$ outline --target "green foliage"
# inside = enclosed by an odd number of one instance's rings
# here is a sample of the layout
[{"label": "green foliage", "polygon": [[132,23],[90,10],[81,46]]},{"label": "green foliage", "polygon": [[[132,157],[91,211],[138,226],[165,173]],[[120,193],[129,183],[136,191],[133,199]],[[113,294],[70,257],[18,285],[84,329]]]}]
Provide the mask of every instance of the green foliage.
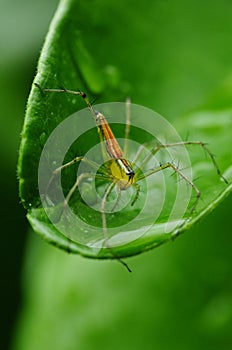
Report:
[{"label": "green foliage", "polygon": [[[35,235],[31,236],[24,272],[24,303],[18,323],[14,350],[54,349],[58,350],[95,349],[157,349],[170,350],[221,349],[230,350],[232,317],[231,250],[232,237],[229,231],[232,205],[231,196],[198,225],[192,225],[191,235],[184,235],[173,244],[166,244],[160,249],[129,260],[133,273],[129,275],[117,262],[97,262],[66,254],[47,245]],[[62,1],[50,31],[54,36],[62,38],[53,52],[53,61],[48,51],[55,45],[50,34],[47,40],[47,51],[43,50],[36,81],[47,87],[64,86],[75,89],[79,88],[101,97],[102,102],[119,100],[124,101],[126,96],[130,96],[132,101],[152,108],[173,121],[183,138],[204,140],[209,143],[209,147],[216,155],[219,166],[231,182],[231,93],[232,89],[231,68],[232,3],[225,1],[184,1],[150,1],[136,2],[94,0],[90,2]],[[61,120],[84,105],[79,99],[74,100],[69,96],[51,94],[43,97],[38,90],[33,87],[29,102],[19,165],[21,195],[34,228],[48,240],[65,248],[67,241],[47,224],[38,206],[37,176],[38,158],[48,135]],[[232,187],[221,182],[202,151],[193,149],[191,153],[195,169],[200,177],[196,182],[204,195],[192,224],[202,218],[227,196]],[[72,64],[84,56],[82,64],[85,75],[83,80]],[[78,57],[71,61],[66,45],[68,41]],[[32,141],[31,136],[37,117],[41,117],[37,132]],[[80,42],[82,42],[94,58],[86,61],[86,52]],[[79,247],[73,244],[70,250],[81,253]],[[113,86],[109,87],[109,77],[113,73]],[[103,77],[95,79],[99,72],[104,72]],[[53,111],[54,125],[50,124]],[[105,83],[96,87],[96,81]],[[38,135],[42,143],[38,144]]]},{"label": "green foliage", "polygon": [[31,236],[24,273],[24,291],[25,299],[23,312],[18,323],[15,350],[46,349],[66,350],[87,349],[149,349],[154,348],[167,350],[204,349],[217,350],[223,345],[223,349],[230,350],[231,342],[232,309],[231,290],[231,248],[232,238],[228,231],[226,218],[231,215],[231,198],[223,203],[214,214],[208,217],[189,235],[184,235],[173,244],[167,244],[157,250],[129,260],[134,273],[128,274],[117,262],[103,261],[93,261],[68,254],[50,247],[34,235]]},{"label": "green foliage", "polygon": [[[45,94],[37,87],[33,85],[29,99],[22,138],[18,171],[20,182],[20,195],[23,203],[28,212],[28,218],[34,230],[48,241],[59,247],[69,251],[91,257],[105,258],[113,256],[107,249],[98,250],[70,241],[58,231],[56,227],[49,221],[40,205],[40,200],[37,183],[37,171],[42,150],[49,135],[60,122],[75,111],[82,108],[83,104],[80,98],[56,93]],[[43,87],[56,88],[62,86],[75,90],[80,88],[96,95],[101,95],[102,100],[118,98],[120,89],[125,85],[116,78],[116,68],[110,80],[106,69],[100,68],[90,56],[84,47],[85,37],[79,29],[76,15],[77,5],[75,1],[62,1],[50,27],[39,61],[38,70],[35,81]],[[231,185],[226,185],[215,173],[210,163],[203,153],[192,146],[192,163],[195,177],[200,177],[196,184],[202,193],[202,199],[191,219],[179,228],[174,228],[169,234],[165,233],[164,224],[167,220],[169,207],[164,210],[155,222],[151,213],[148,221],[137,222],[136,229],[142,229],[148,224],[152,224],[152,227],[147,234],[132,242],[115,248],[115,253],[119,256],[125,257],[134,255],[157,246],[169,240],[189,228],[200,219],[213,210],[229,193],[232,187]],[[228,144],[232,130],[231,109],[214,111],[209,107],[185,115],[181,120],[176,120],[175,125],[179,126],[178,130],[183,137],[189,132],[192,140],[201,140],[210,144],[209,149],[216,153],[220,168],[230,183],[232,176],[231,164],[232,159]],[[78,197],[74,207],[80,215],[91,218],[93,222],[100,221],[100,215],[83,204]],[[67,176],[65,183],[67,188],[71,188],[75,177]],[[128,212],[116,217],[117,225],[122,224]],[[157,202],[161,201],[163,193],[161,188],[154,196]],[[75,153],[79,155],[83,154],[83,145],[77,145]],[[136,85],[141,86],[146,78],[142,74]],[[90,143],[92,139],[92,133],[85,137],[84,143]],[[166,202],[171,201],[171,191],[166,194]],[[108,215],[107,219],[110,225],[113,215]],[[128,217],[130,217],[136,209],[131,208]],[[70,227],[70,237],[76,228]],[[153,93],[149,91],[150,98],[152,99]],[[119,61],[118,69],[122,68]],[[49,162],[53,163],[52,155]],[[175,186],[173,181],[170,186]],[[140,134],[136,133],[138,139]],[[59,152],[59,145],[56,151]],[[101,228],[98,233],[101,235]],[[138,65],[142,64],[138,60]],[[135,229],[132,225],[131,230]]]}]

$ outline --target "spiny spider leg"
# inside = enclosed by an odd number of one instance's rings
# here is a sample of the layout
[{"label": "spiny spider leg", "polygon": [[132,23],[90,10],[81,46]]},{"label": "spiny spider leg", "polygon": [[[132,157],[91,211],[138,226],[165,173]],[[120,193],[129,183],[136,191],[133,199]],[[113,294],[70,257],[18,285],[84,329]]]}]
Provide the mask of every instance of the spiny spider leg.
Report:
[{"label": "spiny spider leg", "polygon": [[170,168],[189,184],[195,192],[196,194],[196,199],[190,212],[190,216],[195,210],[201,195],[201,193],[193,181],[192,181],[179,170],[178,167],[173,164],[169,162],[149,170],[143,173],[137,180],[138,181],[139,181],[149,176],[165,169]]},{"label": "spiny spider leg", "polygon": [[76,157],[72,160],[55,169],[53,172],[51,177],[46,187],[45,193],[45,197],[48,194],[49,190],[50,187],[55,178],[58,174],[59,173],[64,169],[77,163],[82,161],[86,163],[92,167],[93,169],[97,170],[99,169],[99,165],[95,162],[85,157],[81,156],[82,157]]},{"label": "spiny spider leg", "polygon": [[[226,184],[228,184],[228,182],[222,174],[216,161],[214,156],[211,152],[206,146],[206,143],[205,143],[201,141],[181,141],[179,142],[163,144],[160,144],[154,147],[153,148],[145,157],[141,164],[140,163],[140,168],[141,170],[145,167],[148,162],[152,157],[154,155],[160,150],[162,149],[175,147],[182,146],[197,145],[202,147],[208,155],[210,158],[213,164],[216,169],[217,173]],[[139,156],[143,149],[141,146],[141,150],[139,149],[137,153]]]},{"label": "spiny spider leg", "polygon": [[129,98],[127,98],[126,101],[126,115],[125,128],[124,143],[123,152],[125,158],[127,156],[128,148],[128,142],[130,131],[130,108],[131,102]]}]

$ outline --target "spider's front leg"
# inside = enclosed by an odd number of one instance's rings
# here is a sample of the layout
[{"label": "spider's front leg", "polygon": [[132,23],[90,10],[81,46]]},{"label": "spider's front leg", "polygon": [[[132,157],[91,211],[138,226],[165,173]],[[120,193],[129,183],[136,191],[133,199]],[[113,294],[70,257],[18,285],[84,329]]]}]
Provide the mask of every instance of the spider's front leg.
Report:
[{"label": "spider's front leg", "polygon": [[[169,143],[163,144],[161,143],[153,147],[150,151],[144,158],[141,164],[140,165],[140,169],[143,169],[152,157],[158,152],[162,149],[170,149],[179,147],[184,146],[199,146],[204,150],[211,160],[215,168],[217,173],[226,184],[228,184],[228,183],[227,179],[223,176],[217,163],[214,155],[213,154],[206,145],[206,143],[201,141],[179,141],[181,142]],[[136,155],[136,159],[137,159],[145,148],[145,147],[150,144],[148,143],[144,145],[141,145]]]},{"label": "spider's front leg", "polygon": [[159,166],[149,170],[145,172],[138,177],[137,181],[139,181],[148,177],[149,176],[164,170],[169,168],[171,169],[181,177],[186,183],[190,185],[195,192],[196,194],[196,199],[190,212],[190,216],[194,212],[196,208],[201,195],[201,193],[200,191],[191,179],[188,178],[183,172],[178,169],[178,167],[173,164],[169,162],[167,162],[167,163],[159,165]]}]

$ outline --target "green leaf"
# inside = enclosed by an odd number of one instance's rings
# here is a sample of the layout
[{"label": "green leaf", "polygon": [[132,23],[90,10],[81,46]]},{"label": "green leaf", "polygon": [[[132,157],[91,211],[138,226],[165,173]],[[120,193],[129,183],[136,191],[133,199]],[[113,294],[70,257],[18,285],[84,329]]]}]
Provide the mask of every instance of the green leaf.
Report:
[{"label": "green leaf", "polygon": [[[112,252],[106,248],[98,249],[91,245],[79,243],[68,238],[73,236],[82,237],[86,221],[97,226],[86,233],[97,240],[102,238],[101,215],[83,202],[77,193],[72,207],[81,218],[83,223],[83,227],[70,227],[70,234],[64,236],[48,218],[42,207],[38,187],[38,169],[41,153],[52,131],[66,118],[83,107],[83,102],[80,97],[66,94],[50,93],[44,93],[33,84],[28,103],[26,115],[22,136],[18,170],[20,185],[20,194],[22,202],[28,212],[28,218],[34,230],[46,240],[62,249],[94,258],[112,258]],[[176,185],[174,179],[169,179],[164,208],[156,222],[150,212],[144,220],[134,221],[126,234],[130,235],[135,229],[142,232],[147,226],[152,225],[148,232],[131,242],[114,247],[115,255],[122,257],[134,255],[155,247],[174,238],[180,233],[185,231],[215,208],[231,192],[232,168],[232,156],[229,147],[232,129],[232,109],[215,111],[209,109],[195,112],[185,116],[176,122],[177,129],[184,138],[189,131],[192,140],[200,140],[210,144],[209,149],[217,154],[217,158],[220,168],[231,185],[226,185],[216,173],[209,159],[205,157],[204,152],[196,147],[191,145],[191,156],[194,174],[194,178],[200,176],[196,183],[202,194],[201,200],[190,220],[166,233],[167,224],[172,225],[168,220],[170,208],[169,204],[173,199],[173,191]],[[52,22],[40,57],[37,74],[35,80],[41,86],[45,88],[58,88],[63,87],[73,90],[81,89],[88,92],[88,95],[101,96],[102,100],[107,102],[110,98],[117,100],[122,91],[123,84],[119,79],[118,69],[98,66],[84,46],[84,37],[79,30],[76,15],[78,9],[76,1],[62,1]],[[141,198],[136,206],[115,214],[107,214],[107,227],[124,224],[134,218],[141,209],[146,189],[142,183]],[[96,130],[91,130],[74,145],[68,157],[70,161],[75,154],[79,156],[85,154],[86,146],[94,144],[97,140]],[[66,192],[72,187],[76,176],[76,170],[69,168],[63,181]],[[154,203],[158,206],[163,196],[162,188],[157,189],[155,180],[149,195],[154,196]],[[144,138],[143,132],[132,127],[132,137],[140,141]],[[51,209],[56,216],[60,209],[59,205]],[[117,136],[121,135],[124,127],[118,126]],[[53,155],[47,157],[52,169]],[[56,153],[60,153],[58,144]]]}]

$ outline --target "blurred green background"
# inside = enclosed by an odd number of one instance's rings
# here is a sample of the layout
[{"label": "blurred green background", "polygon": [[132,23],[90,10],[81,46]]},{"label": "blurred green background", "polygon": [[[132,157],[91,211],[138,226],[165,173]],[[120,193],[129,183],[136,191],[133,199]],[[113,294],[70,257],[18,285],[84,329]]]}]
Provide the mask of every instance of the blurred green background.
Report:
[{"label": "blurred green background", "polygon": [[[232,205],[231,196],[204,221],[175,241],[148,253],[128,260],[134,274],[128,275],[117,262],[100,262],[69,255],[50,246],[30,231],[27,238],[28,226],[19,203],[16,176],[16,162],[26,100],[36,68],[36,62],[50,21],[58,4],[55,0],[37,2],[26,0],[16,3],[1,0],[0,29],[1,55],[0,60],[1,110],[1,194],[2,241],[1,268],[2,283],[1,292],[1,344],[3,349],[25,350],[48,349],[162,349],[232,349],[232,259],[231,252],[232,242],[230,220]],[[190,111],[203,108],[222,109],[231,108],[232,86],[232,2],[227,0],[219,1],[180,0],[168,1],[144,1],[137,4],[132,1],[100,1],[77,2],[77,21],[86,47],[101,68],[110,65],[118,70],[123,88],[116,98],[123,100],[128,91],[133,102],[152,108],[172,121]]]}]

